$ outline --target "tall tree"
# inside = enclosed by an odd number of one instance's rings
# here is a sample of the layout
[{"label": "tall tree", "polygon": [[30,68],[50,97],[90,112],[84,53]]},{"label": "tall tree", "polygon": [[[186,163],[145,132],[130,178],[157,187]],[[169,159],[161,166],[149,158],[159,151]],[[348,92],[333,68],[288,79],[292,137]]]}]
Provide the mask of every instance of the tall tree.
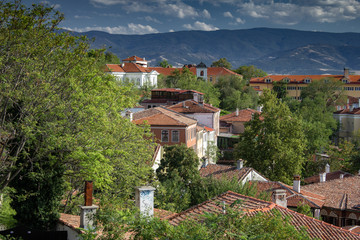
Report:
[{"label": "tall tree", "polygon": [[242,75],[245,80],[248,81],[252,78],[257,77],[263,77],[267,75],[267,73],[260,69],[259,69],[252,65],[248,66],[244,65],[245,66],[241,66],[235,70],[233,71],[235,72]]},{"label": "tall tree", "polygon": [[272,180],[279,180],[287,183],[291,182],[294,174],[301,174],[302,167],[305,160],[304,153],[306,145],[306,139],[302,127],[302,122],[297,118],[295,114],[291,113],[286,104],[276,98],[275,94],[266,89],[260,99],[260,104],[264,105],[261,117],[257,115],[247,125],[245,131],[240,137],[240,141],[237,147],[238,156],[245,160],[248,166],[252,167],[259,171]]},{"label": "tall tree", "polygon": [[161,67],[166,68],[170,67],[168,68],[172,68],[172,65],[168,63],[169,62],[165,59],[163,60],[157,64]]},{"label": "tall tree", "polygon": [[[46,192],[46,181],[54,177],[64,180],[69,190],[74,191],[80,188],[84,179],[91,179],[95,181],[95,187],[116,196],[129,193],[131,186],[145,180],[150,170],[145,163],[151,158],[152,142],[144,137],[144,129],[136,126],[120,116],[120,111],[135,104],[135,99],[130,97],[130,88],[120,86],[113,77],[100,71],[96,64],[97,57],[88,57],[89,41],[84,37],[73,37],[66,33],[57,34],[57,27],[63,18],[62,14],[42,5],[34,5],[31,9],[23,5],[18,0],[13,3],[0,2],[0,21],[3,25],[0,29],[0,157],[0,192],[7,186],[14,187],[18,193],[16,197],[22,201],[22,206],[16,209],[19,216],[27,203],[34,220],[36,213],[30,193],[36,189],[42,189]],[[38,201],[39,204],[53,204],[54,198],[48,197]],[[53,214],[43,205],[41,214]],[[60,182],[56,194],[63,194]],[[29,186],[25,184],[25,179],[29,179]],[[48,228],[48,224],[37,227]],[[60,169],[50,166],[63,166]]]},{"label": "tall tree", "polygon": [[223,67],[229,69],[233,68],[232,67],[231,63],[225,58],[220,58],[219,60],[215,61],[211,64],[211,67]]}]

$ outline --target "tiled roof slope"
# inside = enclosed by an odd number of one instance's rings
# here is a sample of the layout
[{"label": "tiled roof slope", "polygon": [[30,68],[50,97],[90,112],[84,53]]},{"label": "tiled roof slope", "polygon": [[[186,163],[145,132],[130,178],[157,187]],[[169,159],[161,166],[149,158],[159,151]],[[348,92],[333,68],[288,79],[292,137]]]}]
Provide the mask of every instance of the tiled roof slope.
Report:
[{"label": "tiled roof slope", "polygon": [[148,124],[154,126],[188,126],[198,123],[195,119],[188,117],[180,113],[175,112],[160,106],[160,107],[153,108],[138,112],[133,114],[133,122],[136,124],[142,124],[146,122]]},{"label": "tiled roof slope", "polygon": [[232,113],[225,115],[224,115],[220,117],[220,121],[229,122],[247,122],[252,120],[252,117],[254,113],[260,114],[260,112],[249,108],[241,110],[239,110],[237,116],[236,111]]},{"label": "tiled roof slope", "polygon": [[[243,76],[223,67],[208,67],[207,70],[207,75],[210,76],[215,76],[213,75],[219,76],[226,75],[230,75]],[[171,68],[153,67],[149,67],[149,69],[157,71],[157,72],[166,76],[168,76],[172,75],[175,70],[182,72],[182,68]],[[190,67],[189,69],[195,76],[196,74],[196,67]]]},{"label": "tiled roof slope", "polygon": [[186,114],[187,113],[215,113],[220,111],[220,109],[212,106],[208,104],[204,103],[199,103],[193,100],[187,100],[174,105],[172,105],[167,107],[167,108],[177,112]]},{"label": "tiled roof slope", "polygon": [[341,209],[345,210],[346,209],[360,210],[360,193],[359,189],[360,183],[360,176],[352,176],[354,177],[349,177],[341,179],[337,179],[329,181],[318,183],[302,186],[303,189],[309,191],[318,193],[325,196],[325,202],[324,206],[332,208]]},{"label": "tiled roof slope", "polygon": [[240,201],[240,203],[235,205],[234,207],[242,211],[249,216],[253,216],[257,213],[262,212],[270,214],[273,214],[275,210],[278,210],[283,217],[290,217],[290,223],[297,229],[304,227],[312,239],[360,239],[360,235],[352,233],[349,231],[321,221],[279,206],[273,203],[242,195],[229,191],[212,199],[195,206],[185,211],[167,218],[172,225],[177,225],[186,219],[201,220],[201,215],[208,213],[214,213],[219,214],[223,213],[223,203],[228,206],[232,204],[236,201]]},{"label": "tiled roof slope", "polygon": [[152,91],[157,92],[161,91],[164,92],[173,92],[181,94],[182,93],[190,92],[197,93],[203,95],[205,94],[195,90],[184,90],[177,88],[163,88],[161,89],[153,89],[150,91],[154,92]]},{"label": "tiled roof slope", "polygon": [[148,68],[146,68],[134,63],[124,63],[122,64],[106,64],[106,68],[105,71],[108,72],[123,72],[128,73],[145,72],[149,72],[153,71]]},{"label": "tiled roof slope", "polygon": [[209,164],[205,167],[200,168],[200,176],[205,177],[210,177],[210,176],[216,179],[226,178],[227,179],[231,179],[235,178],[239,181],[241,181],[252,171],[256,171],[252,168],[248,167],[244,167],[238,170],[236,166],[235,166],[216,164]]},{"label": "tiled roof slope", "polygon": [[[353,175],[347,172],[346,172],[339,170],[337,171],[331,172],[326,174],[326,181],[328,181],[336,179],[340,179],[341,174],[343,174],[343,177],[352,177]],[[304,182],[308,184],[314,183],[318,183],[320,182],[320,178],[319,173],[318,175],[312,176],[304,179]]]},{"label": "tiled roof slope", "polygon": [[[344,77],[344,75],[267,75],[269,76],[252,78],[249,83],[264,83],[266,79],[270,79],[275,82],[280,81],[284,79],[289,79],[291,84],[292,83],[299,82],[299,83],[304,82],[305,84],[305,79],[318,80],[325,78],[333,78],[338,80],[342,80]],[[348,79],[350,83],[359,83],[360,85],[360,75],[349,75],[347,79]]]},{"label": "tiled roof slope", "polygon": [[65,225],[73,229],[74,230],[78,231],[80,233],[82,232],[79,230],[80,226],[80,216],[76,215],[72,215],[63,213],[60,213],[60,216],[59,221]]},{"label": "tiled roof slope", "polygon": [[293,187],[280,182],[276,182],[270,181],[266,182],[256,181],[249,181],[252,183],[256,183],[257,188],[260,192],[267,191],[272,191],[275,189],[285,189],[286,193],[287,205],[291,207],[296,207],[300,203],[298,202],[303,202],[314,208],[320,208],[324,205],[325,201],[325,196],[315,193],[314,194],[315,191],[304,190],[302,186],[301,185],[300,192],[300,193],[297,192],[293,190]]},{"label": "tiled roof slope", "polygon": [[146,61],[144,59],[136,56],[131,56],[133,57],[128,57],[128,58],[121,60],[124,61]]},{"label": "tiled roof slope", "polygon": [[356,115],[360,114],[360,108],[354,108],[354,110],[353,108],[351,112],[349,109],[345,109],[334,112],[334,114],[351,114]]}]

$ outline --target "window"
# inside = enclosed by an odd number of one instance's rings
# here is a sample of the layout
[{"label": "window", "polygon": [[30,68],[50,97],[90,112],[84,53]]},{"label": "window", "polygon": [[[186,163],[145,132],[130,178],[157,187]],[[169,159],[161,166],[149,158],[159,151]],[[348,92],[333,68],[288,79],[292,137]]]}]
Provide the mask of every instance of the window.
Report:
[{"label": "window", "polygon": [[213,78],[214,77],[210,76],[210,82],[212,82]]},{"label": "window", "polygon": [[172,142],[179,142],[179,131],[177,130],[173,130],[172,133]]},{"label": "window", "polygon": [[310,78],[306,78],[305,81],[305,83],[311,83],[311,79]]},{"label": "window", "polygon": [[348,79],[345,78],[341,80],[343,81],[341,82],[345,83],[349,83]]},{"label": "window", "polygon": [[360,91],[360,87],[355,87],[355,91]]},{"label": "window", "polygon": [[354,91],[354,87],[344,87],[344,90],[349,91]]},{"label": "window", "polygon": [[265,81],[267,83],[271,83],[271,81],[272,83],[271,78],[266,78]]},{"label": "window", "polygon": [[140,86],[140,78],[137,78],[136,84],[139,86]]},{"label": "window", "polygon": [[287,90],[296,90],[296,86],[289,86],[288,85]]},{"label": "window", "polygon": [[200,76],[204,76],[204,71],[201,71],[200,74]]},{"label": "window", "polygon": [[167,130],[162,130],[161,135],[161,141],[164,142],[168,142],[169,141],[169,137],[168,134],[169,136],[169,131]]},{"label": "window", "polygon": [[287,77],[285,77],[285,78],[281,80],[285,83],[289,83],[290,81],[291,80]]}]

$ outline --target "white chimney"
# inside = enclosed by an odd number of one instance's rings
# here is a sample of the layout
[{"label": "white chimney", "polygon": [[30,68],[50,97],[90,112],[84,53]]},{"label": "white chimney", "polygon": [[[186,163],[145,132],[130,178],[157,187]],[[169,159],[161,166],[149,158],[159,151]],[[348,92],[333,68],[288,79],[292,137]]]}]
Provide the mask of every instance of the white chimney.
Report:
[{"label": "white chimney", "polygon": [[326,173],[330,173],[330,165],[327,163],[325,166],[325,171]]},{"label": "white chimney", "polygon": [[182,107],[185,108],[186,106],[185,101],[182,102]]},{"label": "white chimney", "polygon": [[240,109],[236,108],[236,116],[239,116],[239,110]]},{"label": "white chimney", "polygon": [[314,218],[319,219],[320,219],[320,209],[318,208],[316,209],[314,209]]},{"label": "white chimney", "polygon": [[237,161],[237,169],[242,169],[243,167],[243,161],[244,160],[240,159],[238,160]]},{"label": "white chimney", "polygon": [[320,182],[326,182],[326,172],[322,173],[319,174],[320,180]]},{"label": "white chimney", "polygon": [[136,207],[138,207],[140,211],[140,215],[145,218],[149,217],[153,217],[154,213],[154,194],[155,188],[151,186],[140,186],[142,187],[137,187],[135,191],[135,199]]},{"label": "white chimney", "polygon": [[125,115],[130,121],[130,123],[133,119],[133,113],[129,110],[127,110],[125,114]]},{"label": "white chimney", "polygon": [[340,174],[340,179],[343,179],[344,178],[344,174]]},{"label": "white chimney", "polygon": [[287,208],[287,207],[286,190],[284,189],[275,189],[273,192],[272,197],[272,201],[276,204],[285,208]]},{"label": "white chimney", "polygon": [[295,175],[294,177],[293,184],[293,190],[299,193],[300,193],[300,177],[299,175]]},{"label": "white chimney", "polygon": [[81,211],[80,214],[80,228],[87,229],[87,230],[95,228],[93,226],[94,219],[98,206],[92,204],[93,185],[92,181],[85,181],[85,195],[84,193],[85,202],[84,206],[80,206]]}]

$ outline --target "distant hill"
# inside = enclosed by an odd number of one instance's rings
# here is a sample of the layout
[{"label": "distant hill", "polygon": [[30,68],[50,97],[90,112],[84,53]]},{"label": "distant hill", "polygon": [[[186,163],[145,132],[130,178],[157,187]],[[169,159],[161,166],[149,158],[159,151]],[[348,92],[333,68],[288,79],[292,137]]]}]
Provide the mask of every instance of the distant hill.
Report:
[{"label": "distant hill", "polygon": [[167,59],[170,64],[177,66],[181,66],[185,64],[203,62],[208,65],[222,57],[227,58],[235,68],[244,65],[252,64],[269,73],[284,74],[341,74],[345,66],[353,70],[360,70],[360,33],[337,33],[302,31],[286,29],[254,28],[255,29],[239,30],[197,31],[187,31],[141,35],[129,35],[109,34],[104,32],[94,31],[83,33],[90,38],[95,38],[92,48],[111,47],[110,51],[114,53],[121,59],[134,55],[147,58],[151,66],[155,66],[163,59]]}]

